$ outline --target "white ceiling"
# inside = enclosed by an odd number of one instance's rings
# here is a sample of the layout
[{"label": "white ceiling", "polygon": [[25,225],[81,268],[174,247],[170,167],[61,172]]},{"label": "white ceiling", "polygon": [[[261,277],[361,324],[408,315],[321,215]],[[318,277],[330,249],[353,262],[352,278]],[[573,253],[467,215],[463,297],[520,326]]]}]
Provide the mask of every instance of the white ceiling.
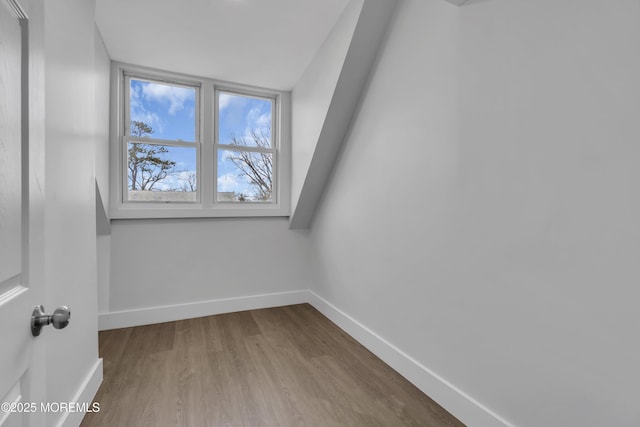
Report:
[{"label": "white ceiling", "polygon": [[171,71],[276,89],[290,90],[300,77],[344,9],[349,0],[97,0],[96,21],[110,56],[114,60]]}]

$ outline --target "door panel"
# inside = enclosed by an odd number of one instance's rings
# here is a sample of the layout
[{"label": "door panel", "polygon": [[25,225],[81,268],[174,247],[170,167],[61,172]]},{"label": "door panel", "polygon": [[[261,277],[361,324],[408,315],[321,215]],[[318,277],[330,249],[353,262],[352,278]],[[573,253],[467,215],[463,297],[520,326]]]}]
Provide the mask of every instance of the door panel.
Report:
[{"label": "door panel", "polygon": [[22,268],[21,263],[22,247],[21,216],[22,204],[21,167],[21,26],[16,18],[5,3],[2,7],[0,20],[0,76],[0,146],[0,213],[0,284],[4,284],[8,280],[20,275]]},{"label": "door panel", "polygon": [[[23,404],[22,399],[22,382],[20,381],[14,385],[4,397],[0,401],[1,403],[9,405],[9,409],[0,410],[0,425],[4,427],[23,427],[25,423],[22,416],[23,412],[17,410],[20,404]],[[11,408],[15,408],[15,412],[11,412]]]},{"label": "door panel", "polygon": [[42,344],[37,344],[31,334],[30,323],[31,310],[43,296],[43,285],[33,287],[29,280],[30,264],[29,214],[34,212],[29,205],[29,161],[28,118],[29,114],[28,95],[28,21],[16,0],[0,0],[0,326],[0,405],[0,426],[29,426],[42,424],[42,414],[31,415],[34,409],[40,409],[38,401],[36,406],[29,405],[34,398],[42,399],[43,380],[32,375],[34,364],[39,376],[44,376],[41,356],[36,357],[35,348],[43,350]]}]

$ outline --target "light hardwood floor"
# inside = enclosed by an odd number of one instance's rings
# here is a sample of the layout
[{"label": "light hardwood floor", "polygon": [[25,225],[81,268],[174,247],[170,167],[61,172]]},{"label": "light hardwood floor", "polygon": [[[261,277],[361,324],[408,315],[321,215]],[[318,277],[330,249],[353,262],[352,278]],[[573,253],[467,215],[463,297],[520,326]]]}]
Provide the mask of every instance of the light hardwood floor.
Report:
[{"label": "light hardwood floor", "polygon": [[464,426],[460,422],[308,304],[248,311],[146,326],[99,332],[100,354],[104,361],[104,380],[94,401],[100,403],[100,412],[87,414],[81,426],[195,426],[433,426]]}]

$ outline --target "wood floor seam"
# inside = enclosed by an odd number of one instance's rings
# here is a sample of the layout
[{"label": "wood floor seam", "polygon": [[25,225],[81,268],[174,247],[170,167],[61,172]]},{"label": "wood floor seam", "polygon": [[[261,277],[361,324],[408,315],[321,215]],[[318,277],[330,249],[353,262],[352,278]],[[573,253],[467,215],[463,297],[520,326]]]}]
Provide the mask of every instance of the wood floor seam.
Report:
[{"label": "wood floor seam", "polygon": [[104,379],[94,401],[100,403],[100,412],[86,414],[81,427],[106,426],[248,426],[310,426],[314,427],[349,426],[392,426],[459,427],[463,424],[325,317],[308,303],[290,306],[254,310],[99,332],[100,356],[104,361]]}]

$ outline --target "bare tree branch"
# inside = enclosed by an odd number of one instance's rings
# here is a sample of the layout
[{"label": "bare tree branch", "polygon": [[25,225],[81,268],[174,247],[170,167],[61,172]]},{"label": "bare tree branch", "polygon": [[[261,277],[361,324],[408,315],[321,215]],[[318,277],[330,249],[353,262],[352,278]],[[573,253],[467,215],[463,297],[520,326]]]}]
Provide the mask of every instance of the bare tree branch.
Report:
[{"label": "bare tree branch", "polygon": [[[130,190],[144,190],[151,191],[157,183],[166,178],[169,174],[173,172],[176,162],[166,158],[168,151],[167,147],[152,144],[138,143],[129,143],[128,152],[128,160],[127,165]],[[154,133],[152,127],[145,123],[140,121],[130,121],[130,135],[140,138]]]},{"label": "bare tree branch", "polygon": [[[241,172],[239,176],[246,177],[256,193],[257,200],[271,200],[273,189],[273,161],[271,152],[257,152],[241,150],[234,151],[228,158]],[[232,136],[230,144],[240,147],[247,147],[254,146],[260,148],[271,149],[271,131],[270,127],[259,129],[254,129],[250,131],[248,136]]]}]

